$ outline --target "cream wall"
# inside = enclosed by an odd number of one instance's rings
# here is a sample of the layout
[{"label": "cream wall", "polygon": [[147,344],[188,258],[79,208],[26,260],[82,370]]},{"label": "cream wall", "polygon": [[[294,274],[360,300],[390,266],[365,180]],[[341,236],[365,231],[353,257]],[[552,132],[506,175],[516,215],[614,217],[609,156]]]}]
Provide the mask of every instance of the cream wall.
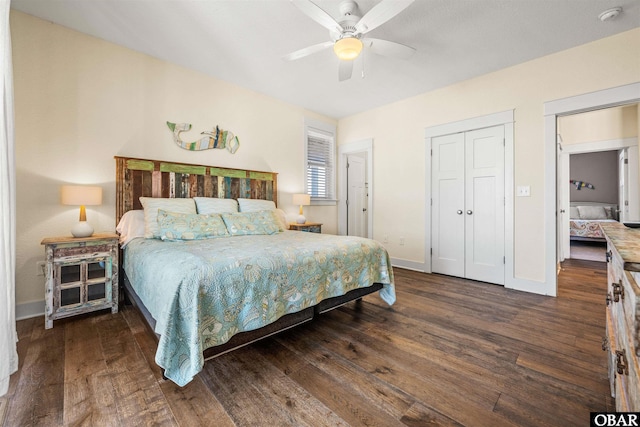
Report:
[{"label": "cream wall", "polygon": [[[37,275],[37,262],[44,259],[44,248],[39,244],[44,237],[67,235],[78,217],[78,208],[59,205],[59,187],[65,183],[96,184],[103,187],[103,205],[87,207],[87,216],[96,231],[115,231],[115,155],[149,158],[278,172],[279,204],[294,219],[298,211],[291,203],[291,194],[304,191],[303,126],[305,116],[336,125],[334,120],[196,72],[168,63],[12,10],[10,23],[12,32],[16,130],[17,220],[16,298],[18,317],[44,312],[44,278]],[[192,123],[194,131],[184,134],[185,140],[196,139],[199,133],[216,125],[235,132],[242,145],[234,155],[225,150],[187,151],[176,146],[165,123],[167,121]],[[323,231],[335,232],[337,228],[336,207],[309,206],[304,210],[310,220],[324,223]]]},{"label": "cream wall", "polygon": [[603,141],[636,137],[638,134],[638,108],[637,103],[629,106],[610,108],[562,117],[558,119],[558,131],[562,138],[562,144],[567,145],[581,143]]},{"label": "cream wall", "polygon": [[[373,137],[374,239],[381,240],[384,235],[389,235],[389,243],[385,244],[396,264],[425,263],[425,240],[429,241],[429,231],[425,223],[426,195],[425,178],[430,170],[425,151],[424,128],[514,109],[514,187],[525,185],[531,186],[531,197],[515,197],[514,240],[514,274],[516,278],[539,283],[542,290],[545,277],[544,202],[544,173],[555,173],[544,165],[544,133],[543,104],[549,101],[640,81],[640,28],[585,45],[528,62],[340,120],[338,125],[339,145]],[[400,237],[405,237],[405,244],[400,246]]]}]

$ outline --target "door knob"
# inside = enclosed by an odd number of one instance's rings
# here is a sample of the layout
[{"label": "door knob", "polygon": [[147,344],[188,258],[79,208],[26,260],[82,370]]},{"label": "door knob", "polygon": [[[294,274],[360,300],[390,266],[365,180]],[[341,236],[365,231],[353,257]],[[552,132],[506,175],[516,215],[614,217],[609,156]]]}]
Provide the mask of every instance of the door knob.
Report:
[{"label": "door knob", "polygon": [[464,214],[463,213],[463,211],[461,210],[457,210],[457,214],[460,215]]},{"label": "door knob", "polygon": [[467,214],[470,215],[472,215],[473,211],[472,213],[472,210],[467,210]]}]

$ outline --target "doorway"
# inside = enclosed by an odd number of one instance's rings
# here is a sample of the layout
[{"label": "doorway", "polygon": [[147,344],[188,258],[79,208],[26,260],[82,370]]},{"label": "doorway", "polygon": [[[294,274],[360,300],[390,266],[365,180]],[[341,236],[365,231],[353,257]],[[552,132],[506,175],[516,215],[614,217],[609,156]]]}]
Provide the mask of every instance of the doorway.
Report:
[{"label": "doorway", "polygon": [[556,169],[559,163],[557,145],[558,141],[557,121],[558,117],[610,107],[626,105],[640,102],[640,82],[548,102],[544,103],[544,121],[545,161],[546,168],[544,189],[545,199],[544,221],[545,227],[545,295],[557,296],[557,277],[560,265],[559,259],[562,251],[561,245],[562,241],[558,234],[563,228],[563,217],[560,211],[564,205],[558,188],[558,180],[560,176]]},{"label": "doorway", "polygon": [[373,238],[373,138],[344,144],[338,146],[339,193],[338,212],[338,234]]},{"label": "doorway", "polygon": [[[577,209],[584,206],[601,207],[614,211],[604,219],[626,221],[636,221],[640,219],[640,197],[638,173],[639,166],[638,153],[638,104],[630,104],[624,106],[614,107],[562,116],[557,118],[558,140],[558,157],[557,172],[559,177],[557,186],[559,215],[558,239],[560,243],[558,249],[558,262],[562,262],[567,258],[573,258],[585,256],[590,260],[604,260],[604,251],[597,250],[598,244],[591,234],[585,238],[581,234],[581,228],[594,225],[585,221],[599,218],[582,217]],[[598,252],[596,256],[590,252]]]},{"label": "doorway", "polygon": [[346,187],[347,223],[346,235],[351,236],[364,237],[368,237],[367,228],[367,221],[368,217],[367,213],[368,199],[368,183],[366,179],[366,169],[367,167],[365,153],[346,154],[346,167],[347,183]]}]

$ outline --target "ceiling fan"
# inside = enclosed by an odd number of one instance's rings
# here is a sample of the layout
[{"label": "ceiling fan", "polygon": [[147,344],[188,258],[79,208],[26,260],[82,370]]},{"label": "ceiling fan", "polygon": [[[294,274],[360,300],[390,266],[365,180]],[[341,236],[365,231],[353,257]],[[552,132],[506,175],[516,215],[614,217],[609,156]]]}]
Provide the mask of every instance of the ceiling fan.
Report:
[{"label": "ceiling fan", "polygon": [[332,46],[336,55],[340,59],[339,72],[339,81],[347,80],[351,78],[353,67],[353,60],[358,57],[364,46],[373,53],[394,58],[407,59],[411,57],[415,51],[414,48],[398,43],[386,40],[364,37],[365,34],[388,21],[409,6],[415,0],[383,0],[362,17],[356,16],[357,5],[354,0],[345,0],[341,2],[339,8],[342,15],[338,21],[310,0],[291,0],[301,11],[330,31],[331,41],[316,44],[293,52],[283,57],[287,61],[296,60],[321,51]]}]

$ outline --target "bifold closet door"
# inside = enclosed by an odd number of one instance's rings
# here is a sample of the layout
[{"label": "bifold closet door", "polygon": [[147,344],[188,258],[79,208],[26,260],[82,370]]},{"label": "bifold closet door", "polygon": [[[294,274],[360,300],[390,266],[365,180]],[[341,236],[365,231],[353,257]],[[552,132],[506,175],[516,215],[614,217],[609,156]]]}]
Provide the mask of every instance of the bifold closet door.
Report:
[{"label": "bifold closet door", "polygon": [[466,217],[464,212],[465,206],[465,140],[464,133],[460,133],[433,138],[432,144],[432,271],[438,273],[461,277],[465,277],[465,225]]},{"label": "bifold closet door", "polygon": [[432,140],[432,271],[439,273],[504,285],[504,126],[488,128],[438,137]]},{"label": "bifold closet door", "polygon": [[465,186],[465,278],[499,284],[504,284],[504,217],[505,205],[504,182],[504,126],[498,126],[489,128],[465,132],[465,163],[466,167]]}]

